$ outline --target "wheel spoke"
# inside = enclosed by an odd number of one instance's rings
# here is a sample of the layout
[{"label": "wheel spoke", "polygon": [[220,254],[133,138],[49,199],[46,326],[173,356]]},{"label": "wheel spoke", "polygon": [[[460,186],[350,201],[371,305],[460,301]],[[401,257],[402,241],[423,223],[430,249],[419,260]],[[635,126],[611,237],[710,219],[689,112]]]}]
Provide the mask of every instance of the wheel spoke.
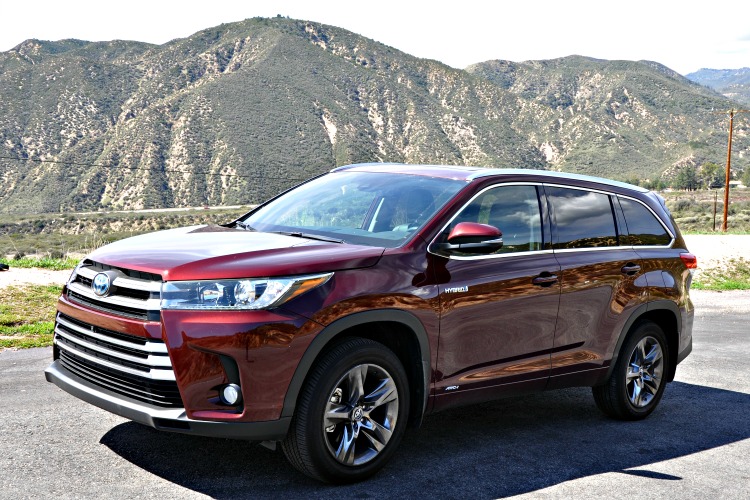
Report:
[{"label": "wheel spoke", "polygon": [[649,352],[645,357],[645,364],[650,366],[654,366],[662,360],[662,352],[660,347],[658,343],[654,344]]},{"label": "wheel spoke", "polygon": [[324,418],[324,427],[328,427],[331,425],[337,424],[343,421],[348,420],[349,416],[349,411],[347,407],[343,405],[330,404],[326,411]]},{"label": "wheel spoke", "polygon": [[364,403],[369,406],[375,408],[393,401],[397,400],[398,396],[395,384],[390,378],[382,380],[379,386],[369,394],[364,397]]},{"label": "wheel spoke", "polygon": [[629,383],[634,379],[638,378],[640,373],[640,367],[632,363],[628,366],[628,370],[626,376],[626,382]]},{"label": "wheel spoke", "polygon": [[639,366],[643,366],[645,355],[645,346],[646,340],[644,339],[638,343],[634,352],[634,363]]},{"label": "wheel spoke", "polygon": [[355,438],[354,431],[351,425],[348,424],[343,427],[342,439],[336,452],[336,457],[338,461],[347,465],[353,465],[355,456]]},{"label": "wheel spoke", "polygon": [[658,380],[654,380],[654,379],[649,377],[648,379],[644,377],[643,383],[643,387],[646,391],[652,395],[655,395],[658,390],[659,384]]},{"label": "wheel spoke", "polygon": [[636,406],[641,406],[642,394],[642,382],[639,380],[635,380],[633,387],[633,392],[631,398],[631,402]]},{"label": "wheel spoke", "polygon": [[368,418],[363,421],[360,429],[364,435],[378,452],[383,449],[390,439],[392,433],[390,430]]},{"label": "wheel spoke", "polygon": [[367,376],[368,366],[363,364],[356,367],[348,373],[349,393],[349,403],[353,405],[357,404],[364,394],[364,382]]}]

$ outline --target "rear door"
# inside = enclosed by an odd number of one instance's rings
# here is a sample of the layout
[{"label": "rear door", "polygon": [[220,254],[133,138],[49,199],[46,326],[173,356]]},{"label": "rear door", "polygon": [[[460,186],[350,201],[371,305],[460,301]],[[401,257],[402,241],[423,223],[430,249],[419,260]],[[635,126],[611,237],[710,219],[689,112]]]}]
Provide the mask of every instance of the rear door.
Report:
[{"label": "rear door", "polygon": [[546,384],[550,366],[550,354],[553,343],[560,288],[557,278],[559,267],[550,247],[550,232],[544,199],[538,196],[542,186],[523,184],[505,184],[483,190],[457,214],[438,239],[444,238],[458,222],[475,222],[493,225],[503,232],[504,247],[489,255],[454,254],[437,258],[445,268],[439,273],[446,277],[440,285],[441,323],[435,392],[437,408],[490,399],[497,396],[543,389]]},{"label": "rear door", "polygon": [[595,380],[608,365],[613,344],[631,310],[635,308],[645,290],[637,285],[636,281],[641,272],[640,258],[624,238],[617,222],[619,209],[616,197],[608,193],[594,190],[564,186],[544,185],[550,209],[553,231],[552,235],[554,252],[561,269],[561,291],[559,312],[554,341],[554,352],[551,358],[550,388],[570,385],[587,384]]}]

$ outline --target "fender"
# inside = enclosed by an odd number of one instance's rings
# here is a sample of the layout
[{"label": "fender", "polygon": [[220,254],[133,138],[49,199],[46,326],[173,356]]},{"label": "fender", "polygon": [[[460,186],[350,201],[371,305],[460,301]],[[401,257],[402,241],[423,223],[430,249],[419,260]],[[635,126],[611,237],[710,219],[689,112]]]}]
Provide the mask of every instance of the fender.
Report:
[{"label": "fender", "polygon": [[[614,369],[621,349],[633,324],[646,313],[655,310],[667,310],[673,313],[676,319],[678,340],[680,335],[681,322],[679,321],[680,313],[678,306],[674,302],[667,300],[658,300],[640,305],[633,311],[623,327],[617,341],[605,379],[609,379]],[[671,372],[672,367],[668,368]],[[677,356],[678,352],[673,355]]]},{"label": "fender", "polygon": [[429,392],[431,362],[428,336],[424,327],[417,317],[405,311],[396,309],[381,309],[355,313],[337,320],[333,322],[317,335],[306,350],[295,371],[286,394],[282,411],[282,417],[289,417],[293,416],[299,393],[310,370],[323,349],[333,341],[342,332],[351,328],[376,322],[386,322],[399,323],[407,327],[415,333],[419,344],[422,367],[422,383],[414,397],[422,400],[422,413],[416,421],[419,422],[426,411]]}]

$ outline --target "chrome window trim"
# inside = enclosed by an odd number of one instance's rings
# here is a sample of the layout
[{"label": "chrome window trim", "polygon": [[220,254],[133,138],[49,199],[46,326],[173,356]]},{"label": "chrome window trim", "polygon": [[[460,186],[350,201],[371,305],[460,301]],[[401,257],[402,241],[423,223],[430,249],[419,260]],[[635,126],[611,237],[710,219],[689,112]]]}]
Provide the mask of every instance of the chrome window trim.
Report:
[{"label": "chrome window trim", "polygon": [[[455,213],[453,217],[440,229],[428,246],[428,253],[433,255],[452,260],[462,260],[466,261],[502,258],[506,257],[535,255],[553,253],[569,253],[574,252],[624,250],[649,249],[671,249],[676,241],[676,236],[656,213],[644,202],[634,197],[593,188],[535,181],[528,182],[514,181],[495,184],[486,187],[477,193]],[[513,253],[467,256],[442,255],[431,250],[437,239],[461,212],[477,198],[489,190],[505,186],[535,186],[564,188],[597,193],[609,196],[621,197],[637,202],[646,208],[658,221],[671,237],[671,242],[667,245],[623,245],[603,247],[593,247],[537,250]],[[630,185],[624,184],[621,186],[630,188]],[[554,226],[554,221],[550,220],[550,224]],[[483,177],[490,174],[486,174],[478,177]],[[644,189],[644,193],[649,191]]]},{"label": "chrome window trim", "polygon": [[473,256],[446,256],[438,254],[432,252],[428,252],[441,257],[453,260],[479,260],[500,258],[507,257],[522,256],[546,254],[551,254],[555,252],[551,249],[547,250],[539,250],[519,252],[514,252],[502,254],[496,254]]},{"label": "chrome window trim", "polygon": [[580,252],[603,251],[612,251],[633,250],[633,246],[621,245],[616,246],[598,247],[569,248],[561,249],[553,249],[554,253],[565,253]]},{"label": "chrome window trim", "polygon": [[[479,178],[495,175],[535,175],[552,179],[565,179],[569,180],[589,182],[611,187],[617,187],[645,193],[649,192],[645,188],[622,182],[604,178],[580,174],[528,169],[485,169],[472,174],[466,178],[472,180]],[[554,181],[550,183],[543,181],[539,184],[549,185],[553,185]],[[580,188],[586,190],[595,190],[588,188]],[[572,187],[566,185],[562,187]]]}]

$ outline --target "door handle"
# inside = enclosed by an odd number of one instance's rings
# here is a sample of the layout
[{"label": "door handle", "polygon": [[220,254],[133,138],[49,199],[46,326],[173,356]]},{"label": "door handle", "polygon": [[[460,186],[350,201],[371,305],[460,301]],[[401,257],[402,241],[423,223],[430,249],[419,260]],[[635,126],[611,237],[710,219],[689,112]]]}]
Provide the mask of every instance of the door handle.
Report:
[{"label": "door handle", "polygon": [[546,287],[550,286],[558,281],[558,276],[552,274],[547,272],[543,272],[538,276],[532,279],[532,283],[537,286]]},{"label": "door handle", "polygon": [[641,266],[632,262],[627,264],[621,268],[621,272],[629,276],[632,276],[636,274],[641,270]]}]

